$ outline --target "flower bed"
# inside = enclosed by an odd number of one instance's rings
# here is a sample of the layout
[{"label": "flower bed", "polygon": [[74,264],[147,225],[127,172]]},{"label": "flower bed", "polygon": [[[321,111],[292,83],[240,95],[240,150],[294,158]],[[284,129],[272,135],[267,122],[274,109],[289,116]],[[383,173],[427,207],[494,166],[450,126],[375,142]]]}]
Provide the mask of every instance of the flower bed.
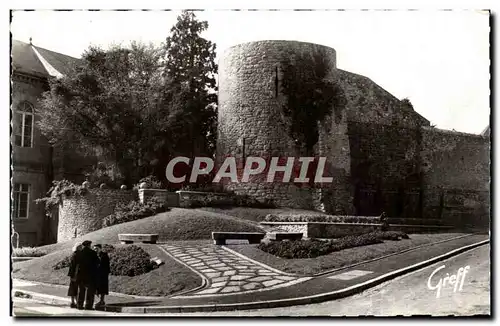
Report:
[{"label": "flower bed", "polygon": [[235,205],[235,198],[232,194],[224,193],[205,192],[195,191],[177,191],[179,198],[179,206],[183,208],[191,208],[221,206],[231,206]]},{"label": "flower bed", "polygon": [[304,238],[338,238],[350,235],[358,235],[374,231],[379,230],[381,226],[380,224],[343,223],[305,222],[262,222],[259,224],[275,229],[279,229],[288,232],[299,232],[303,233]]},{"label": "flower bed", "polygon": [[21,248],[17,248],[13,249],[12,253],[12,257],[39,257],[43,256],[47,254],[47,252],[42,249],[35,247],[23,247]]},{"label": "flower bed", "polygon": [[[156,268],[158,265],[151,261],[150,255],[140,247],[133,245],[129,245],[116,248],[110,245],[104,245],[102,250],[108,253],[110,260],[110,275],[134,276],[144,274]],[[69,255],[52,267],[56,270],[69,267],[71,259],[71,255]]]},{"label": "flower bed", "polygon": [[334,241],[306,240],[279,242],[260,243],[258,248],[263,251],[282,258],[291,259],[313,258],[345,249],[369,245],[383,242],[383,240],[390,240],[409,239],[408,235],[403,232],[388,231],[386,232],[377,231],[355,236],[346,236]]},{"label": "flower bed", "polygon": [[144,218],[158,214],[169,210],[165,203],[161,200],[155,197],[154,197],[143,203],[136,201],[132,201],[126,204],[119,204],[116,208],[114,213],[109,215],[104,218],[103,223],[103,227],[107,227],[113,225],[132,221]]},{"label": "flower bed", "polygon": [[334,223],[352,223],[373,224],[377,224],[381,222],[380,217],[378,216],[350,216],[328,215],[306,215],[298,214],[288,215],[282,214],[278,215],[270,214],[266,216],[264,222],[311,222]]}]

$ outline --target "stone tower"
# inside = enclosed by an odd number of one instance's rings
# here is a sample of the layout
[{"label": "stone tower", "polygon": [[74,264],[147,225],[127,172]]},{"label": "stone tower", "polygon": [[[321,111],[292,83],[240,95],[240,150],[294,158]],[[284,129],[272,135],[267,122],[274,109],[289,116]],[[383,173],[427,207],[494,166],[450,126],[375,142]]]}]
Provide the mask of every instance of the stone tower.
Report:
[{"label": "stone tower", "polygon": [[[260,201],[268,200],[279,206],[324,210],[330,213],[343,214],[351,213],[352,196],[348,186],[350,164],[349,141],[347,134],[347,115],[342,106],[342,101],[330,101],[332,86],[337,78],[336,53],[334,49],[315,44],[293,41],[259,41],[234,46],[225,51],[219,62],[219,99],[218,122],[217,157],[218,165],[227,156],[236,157],[239,168],[242,168],[246,158],[252,156],[267,158],[272,157],[298,157],[302,156],[327,157],[325,175],[333,177],[333,182],[326,184],[303,184],[276,182],[269,183],[261,179],[251,178],[248,183],[229,182],[226,178],[224,185],[225,189],[248,195]],[[306,117],[311,113],[318,118],[311,118],[308,122],[300,121],[301,117]],[[279,181],[282,174],[277,174]]]}]

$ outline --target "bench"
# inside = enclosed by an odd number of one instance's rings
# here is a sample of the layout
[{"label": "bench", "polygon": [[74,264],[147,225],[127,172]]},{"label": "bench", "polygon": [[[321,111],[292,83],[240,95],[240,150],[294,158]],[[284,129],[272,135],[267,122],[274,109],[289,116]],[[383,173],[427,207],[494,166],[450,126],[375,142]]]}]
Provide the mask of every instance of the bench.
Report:
[{"label": "bench", "polygon": [[123,244],[130,244],[136,242],[140,242],[150,244],[156,244],[156,243],[158,239],[158,234],[118,234],[119,241]]},{"label": "bench", "polygon": [[236,240],[248,240],[250,244],[257,244],[261,242],[265,235],[265,233],[242,232],[212,232],[212,239],[214,240],[214,244],[219,245],[225,245],[227,239]]},{"label": "bench", "polygon": [[268,233],[270,241],[275,241],[292,240],[290,241],[297,240],[301,240],[303,236],[303,232],[271,232],[273,233]]}]

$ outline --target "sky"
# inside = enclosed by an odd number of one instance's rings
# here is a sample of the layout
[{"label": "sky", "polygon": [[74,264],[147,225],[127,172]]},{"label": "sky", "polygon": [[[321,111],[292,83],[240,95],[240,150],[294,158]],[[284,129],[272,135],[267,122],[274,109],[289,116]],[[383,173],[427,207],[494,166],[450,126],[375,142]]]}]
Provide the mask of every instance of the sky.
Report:
[{"label": "sky", "polygon": [[[337,52],[337,68],[366,76],[398,98],[409,98],[415,110],[439,128],[479,134],[489,123],[490,116],[489,93],[489,17],[487,12],[453,10],[449,11],[424,10],[420,11],[251,11],[207,10],[195,13],[199,19],[208,21],[209,29],[202,35],[216,44],[218,57],[226,48],[240,43],[261,40],[283,39],[317,43],[334,48]],[[14,10],[11,25],[12,38],[29,43],[30,36],[37,46],[77,57],[91,44],[106,47],[111,44],[127,44],[132,40],[159,44],[165,40],[180,11],[58,11],[38,10],[29,12]]]}]

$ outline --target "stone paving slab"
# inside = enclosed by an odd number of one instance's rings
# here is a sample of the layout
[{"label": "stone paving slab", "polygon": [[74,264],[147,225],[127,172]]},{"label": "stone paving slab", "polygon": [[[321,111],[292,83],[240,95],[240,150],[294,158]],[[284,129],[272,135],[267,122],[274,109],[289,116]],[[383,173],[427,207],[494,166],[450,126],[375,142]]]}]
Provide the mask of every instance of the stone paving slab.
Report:
[{"label": "stone paving slab", "polygon": [[300,282],[305,281],[310,278],[289,276],[240,256],[236,255],[220,246],[212,245],[188,245],[184,246],[168,245],[162,247],[171,255],[181,262],[204,276],[208,281],[207,287],[196,292],[180,296],[184,298],[196,296],[211,295],[234,293],[245,293],[272,289],[278,286],[282,287],[291,286]]}]

